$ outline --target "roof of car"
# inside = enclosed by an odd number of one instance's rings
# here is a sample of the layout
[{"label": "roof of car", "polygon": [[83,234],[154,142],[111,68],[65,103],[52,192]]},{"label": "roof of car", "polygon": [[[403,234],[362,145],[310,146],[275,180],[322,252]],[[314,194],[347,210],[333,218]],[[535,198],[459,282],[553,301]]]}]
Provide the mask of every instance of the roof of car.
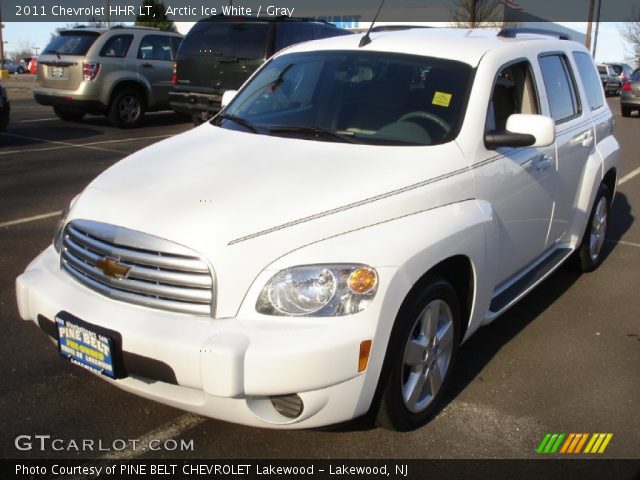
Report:
[{"label": "roof of car", "polygon": [[153,27],[137,26],[129,26],[117,25],[110,27],[98,27],[84,26],[80,25],[75,27],[61,30],[61,33],[65,33],[72,32],[76,33],[79,32],[91,32],[100,34],[111,31],[132,31],[130,30],[138,31],[142,30],[149,31],[153,31],[162,34],[170,34],[182,36],[180,33],[176,32],[168,31]]},{"label": "roof of car", "polygon": [[[553,37],[531,34],[514,38],[498,36],[495,31],[485,30],[446,28],[414,28],[404,30],[372,32],[370,36],[371,42],[363,47],[359,47],[360,41],[363,35],[351,35],[335,37],[299,44],[288,49],[286,53],[319,50],[350,50],[396,52],[456,60],[475,66],[488,51],[499,49],[506,53],[522,51],[523,45],[549,45],[549,42],[567,42]],[[574,46],[580,48],[578,43],[570,42]]]}]

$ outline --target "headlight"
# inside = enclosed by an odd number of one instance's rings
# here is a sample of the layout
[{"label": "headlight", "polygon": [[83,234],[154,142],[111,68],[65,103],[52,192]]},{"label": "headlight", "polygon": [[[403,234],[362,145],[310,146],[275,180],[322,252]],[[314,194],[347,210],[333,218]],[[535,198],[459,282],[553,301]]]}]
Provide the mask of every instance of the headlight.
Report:
[{"label": "headlight", "polygon": [[378,278],[375,269],[362,265],[337,265],[319,265],[299,266],[280,271],[272,277],[263,289],[256,304],[256,310],[261,314],[288,316],[338,316],[356,313],[365,309],[372,302],[377,290]]},{"label": "headlight", "polygon": [[74,197],[70,203],[64,208],[57,223],[53,239],[53,245],[56,251],[59,253],[61,252],[62,242],[62,237],[64,228],[69,212],[79,195]]}]

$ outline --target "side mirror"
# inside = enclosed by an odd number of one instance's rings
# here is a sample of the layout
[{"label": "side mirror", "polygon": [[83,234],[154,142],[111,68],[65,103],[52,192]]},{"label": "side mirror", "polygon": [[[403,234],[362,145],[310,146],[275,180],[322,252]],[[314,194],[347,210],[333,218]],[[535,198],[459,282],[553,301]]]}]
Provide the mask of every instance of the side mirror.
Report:
[{"label": "side mirror", "polygon": [[489,131],[485,136],[485,144],[488,149],[495,149],[499,147],[522,147],[526,146],[541,147],[552,145],[555,140],[555,122],[552,118],[541,115],[525,114],[513,114],[508,117],[505,131]]},{"label": "side mirror", "polygon": [[237,93],[237,90],[228,90],[223,93],[221,101],[221,108],[224,108],[230,103]]}]

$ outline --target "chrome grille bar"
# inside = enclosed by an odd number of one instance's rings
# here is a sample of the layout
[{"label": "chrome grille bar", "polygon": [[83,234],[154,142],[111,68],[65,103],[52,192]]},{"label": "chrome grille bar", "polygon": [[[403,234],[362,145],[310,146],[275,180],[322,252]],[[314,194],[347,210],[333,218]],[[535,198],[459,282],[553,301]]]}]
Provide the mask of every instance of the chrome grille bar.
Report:
[{"label": "chrome grille bar", "polygon": [[[74,220],[67,225],[63,236],[61,266],[75,279],[86,286],[106,296],[118,300],[154,308],[201,315],[212,315],[214,285],[213,276],[208,266],[195,252],[163,239],[121,227],[83,220]],[[107,258],[117,262],[117,266],[129,269],[125,276],[114,276],[108,274],[98,262],[104,262]]]}]

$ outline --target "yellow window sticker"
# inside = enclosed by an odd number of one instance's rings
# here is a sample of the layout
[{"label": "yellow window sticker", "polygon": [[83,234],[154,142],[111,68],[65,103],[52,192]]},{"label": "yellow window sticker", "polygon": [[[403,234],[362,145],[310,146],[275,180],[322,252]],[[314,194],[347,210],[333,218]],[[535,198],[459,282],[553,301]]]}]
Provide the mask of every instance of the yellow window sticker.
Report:
[{"label": "yellow window sticker", "polygon": [[451,101],[452,95],[453,94],[436,91],[433,98],[432,103],[432,104],[437,105],[443,107],[449,107]]}]

